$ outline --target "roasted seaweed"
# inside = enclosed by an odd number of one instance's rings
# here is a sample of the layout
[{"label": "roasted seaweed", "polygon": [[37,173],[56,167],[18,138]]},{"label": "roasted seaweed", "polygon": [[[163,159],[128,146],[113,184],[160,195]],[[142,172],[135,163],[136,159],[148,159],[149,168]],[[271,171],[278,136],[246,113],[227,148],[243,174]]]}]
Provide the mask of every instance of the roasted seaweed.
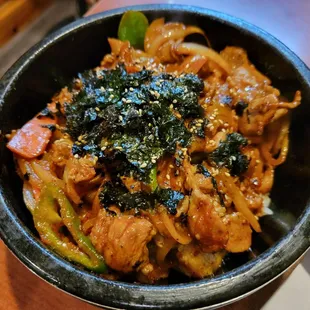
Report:
[{"label": "roasted seaweed", "polygon": [[210,161],[220,167],[227,167],[230,171],[231,175],[236,176],[240,175],[246,171],[248,167],[249,161],[246,155],[242,154],[241,148],[247,145],[247,139],[242,136],[241,134],[237,133],[231,133],[226,136],[226,140],[220,142],[218,148],[209,154],[208,157]]},{"label": "roasted seaweed", "polygon": [[99,196],[101,202],[105,209],[109,212],[109,206],[113,204],[117,206],[122,212],[134,209],[137,213],[141,210],[153,209],[159,203],[165,206],[170,214],[176,215],[178,203],[185,197],[182,193],[171,189],[167,189],[157,188],[156,192],[150,193],[144,192],[130,193],[126,187],[120,182],[113,183],[111,182],[106,183]]},{"label": "roasted seaweed", "polygon": [[[155,165],[157,160],[166,153],[174,154],[177,144],[185,148],[189,143],[192,135],[184,125],[184,117],[201,117],[201,109],[198,101],[199,95],[203,88],[203,82],[195,75],[187,74],[177,77],[167,74],[154,75],[150,70],[143,70],[139,72],[128,74],[122,65],[113,70],[88,71],[78,76],[82,84],[82,89],[73,98],[73,103],[65,105],[65,111],[67,131],[76,141],[73,148],[74,153],[82,156],[88,153],[98,156],[100,160],[105,160],[115,152],[123,153],[130,166],[140,175],[147,175]],[[176,116],[178,112],[181,118]]]}]

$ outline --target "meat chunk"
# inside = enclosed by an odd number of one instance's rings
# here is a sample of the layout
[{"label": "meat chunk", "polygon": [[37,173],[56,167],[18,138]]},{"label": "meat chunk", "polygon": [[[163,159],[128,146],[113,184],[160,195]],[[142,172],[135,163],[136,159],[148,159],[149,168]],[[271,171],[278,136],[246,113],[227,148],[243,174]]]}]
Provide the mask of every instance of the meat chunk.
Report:
[{"label": "meat chunk", "polygon": [[91,232],[90,237],[97,251],[103,255],[107,265],[113,269],[126,273],[133,271],[137,267],[146,265],[149,260],[147,245],[148,242],[152,239],[156,232],[151,223],[145,219],[127,215],[109,216],[104,210],[100,210],[97,220]]},{"label": "meat chunk", "polygon": [[85,157],[83,158],[77,159],[73,158],[70,162],[69,174],[69,178],[75,183],[78,183],[83,181],[87,181],[93,178],[96,174],[95,168],[94,167],[95,163],[93,159],[89,157]]},{"label": "meat chunk", "polygon": [[67,162],[72,155],[71,151],[73,143],[68,139],[60,139],[58,140],[57,140],[53,143],[51,148],[52,160],[57,166],[61,167],[65,166]]},{"label": "meat chunk", "polygon": [[208,195],[202,194],[199,190],[194,190],[191,195],[190,200],[190,204],[188,214],[188,222],[190,231],[193,236],[200,242],[202,247],[205,252],[213,252],[218,251],[225,248],[225,246],[228,240],[228,232],[227,228],[222,219],[214,207],[211,197]]},{"label": "meat chunk", "polygon": [[213,275],[216,271],[221,265],[223,256],[224,257],[225,253],[224,251],[213,253],[205,253],[196,245],[190,244],[188,245],[183,245],[178,247],[177,258],[179,262],[178,268],[185,274],[190,277],[197,278],[203,278],[207,276]]},{"label": "meat chunk", "polygon": [[226,250],[229,252],[237,253],[246,251],[250,248],[251,244],[252,231],[250,225],[242,214],[238,212],[236,212],[225,216],[224,221],[226,223],[229,233],[228,241],[226,245]]},{"label": "meat chunk", "polygon": [[225,214],[226,210],[220,206],[215,196],[210,195],[214,189],[211,179],[198,172],[196,167],[190,164],[188,160],[184,160],[184,165],[186,177],[185,185],[187,190],[191,191],[188,214],[188,225],[191,235],[197,239],[201,243],[202,249],[206,252],[214,252],[224,248],[228,239],[228,234],[226,225],[223,222],[222,218]]}]

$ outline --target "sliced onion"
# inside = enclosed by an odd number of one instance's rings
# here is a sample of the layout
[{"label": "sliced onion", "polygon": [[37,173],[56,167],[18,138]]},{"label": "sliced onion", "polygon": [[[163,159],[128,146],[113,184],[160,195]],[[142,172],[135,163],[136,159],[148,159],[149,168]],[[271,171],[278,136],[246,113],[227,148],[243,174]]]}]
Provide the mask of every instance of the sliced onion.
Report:
[{"label": "sliced onion", "polygon": [[160,18],[153,21],[148,28],[145,36],[144,45],[144,49],[147,53],[148,49],[149,51],[150,45],[155,35],[160,35],[161,31],[164,26],[165,21],[164,18]]},{"label": "sliced onion", "polygon": [[48,170],[37,162],[36,161],[32,161],[31,164],[31,166],[34,172],[39,178],[41,180],[46,184],[53,183],[53,182],[57,184],[60,188],[64,190],[65,186],[64,182],[60,179],[53,175],[52,175],[51,171]]},{"label": "sliced onion", "polygon": [[23,187],[23,199],[28,210],[32,213],[36,207],[36,201],[34,197],[31,185],[27,182],[24,182]]},{"label": "sliced onion", "polygon": [[241,191],[235,184],[233,181],[232,177],[228,177],[223,172],[218,178],[223,181],[225,188],[226,188],[229,195],[232,199],[234,203],[236,210],[242,214],[248,221],[252,227],[256,232],[261,232],[261,229],[258,221],[254,214],[253,214],[249,208],[246,200]]},{"label": "sliced onion", "polygon": [[180,54],[185,55],[199,55],[203,56],[217,64],[226,74],[230,74],[231,70],[230,66],[217,52],[212,49],[202,45],[195,43],[181,43],[176,47],[176,51]]},{"label": "sliced onion", "polygon": [[205,36],[204,32],[200,28],[193,26],[186,27],[182,24],[176,23],[169,23],[164,25],[161,19],[154,27],[150,32],[147,32],[145,42],[145,50],[149,55],[155,56],[160,47],[165,43],[170,40],[176,41],[180,39],[184,39],[188,35],[196,33],[201,34]]},{"label": "sliced onion", "polygon": [[113,38],[108,38],[108,41],[111,49],[111,53],[113,53],[115,55],[119,55],[124,42],[121,41],[117,39]]}]

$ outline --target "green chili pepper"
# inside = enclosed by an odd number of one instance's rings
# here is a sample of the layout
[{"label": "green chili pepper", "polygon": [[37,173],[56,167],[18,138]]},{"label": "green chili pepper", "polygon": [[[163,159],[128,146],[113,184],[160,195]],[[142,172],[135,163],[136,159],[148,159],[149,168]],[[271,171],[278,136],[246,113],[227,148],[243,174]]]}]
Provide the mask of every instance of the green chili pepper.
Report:
[{"label": "green chili pepper", "polygon": [[[61,255],[72,261],[76,262],[95,272],[102,273],[106,272],[106,266],[101,255],[98,254],[92,244],[89,238],[83,234],[80,227],[81,225],[80,220],[77,215],[71,204],[61,189],[55,184],[49,184],[44,186],[41,193],[40,200],[33,213],[34,223],[44,243],[48,244],[51,248]],[[79,247],[63,240],[57,232],[63,222]],[[56,200],[58,203],[61,216],[58,214],[55,202]]]},{"label": "green chili pepper", "polygon": [[157,179],[157,168],[156,166],[152,168],[149,175],[150,181],[149,185],[151,189],[151,192],[155,192],[155,190],[156,190],[158,186]]},{"label": "green chili pepper", "polygon": [[148,19],[146,17],[143,13],[136,11],[128,11],[124,13],[120,22],[118,30],[118,36],[120,40],[125,41],[129,41],[133,47],[143,49],[144,44],[144,40],[147,29],[149,25]]}]

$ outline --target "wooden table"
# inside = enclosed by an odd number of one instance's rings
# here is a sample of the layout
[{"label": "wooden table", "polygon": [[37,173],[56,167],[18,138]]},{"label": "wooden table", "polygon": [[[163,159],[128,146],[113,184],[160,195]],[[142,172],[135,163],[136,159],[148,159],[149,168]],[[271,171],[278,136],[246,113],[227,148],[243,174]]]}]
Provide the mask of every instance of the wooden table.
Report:
[{"label": "wooden table", "polygon": [[[149,0],[129,0],[125,1],[117,0],[102,0],[89,11],[88,14],[93,14],[100,11],[115,8],[124,5],[148,3],[161,3],[165,2],[172,3],[189,4],[206,7],[234,15],[240,17],[261,27],[277,37],[294,51],[310,66],[310,54],[308,50],[310,46],[310,18],[310,0],[283,0],[279,1],[275,0],[261,0],[257,1],[253,0],[215,0],[211,1],[205,0],[180,0],[176,1],[170,0]],[[19,309],[26,310],[59,310],[63,309],[70,310],[90,310],[96,308],[70,296],[52,287],[37,277],[24,267],[7,249],[1,240],[0,242],[0,310],[15,310]],[[293,270],[290,271],[267,286],[258,292],[231,306],[225,307],[226,310],[248,310],[246,309],[256,310],[260,309],[279,287]]]}]

